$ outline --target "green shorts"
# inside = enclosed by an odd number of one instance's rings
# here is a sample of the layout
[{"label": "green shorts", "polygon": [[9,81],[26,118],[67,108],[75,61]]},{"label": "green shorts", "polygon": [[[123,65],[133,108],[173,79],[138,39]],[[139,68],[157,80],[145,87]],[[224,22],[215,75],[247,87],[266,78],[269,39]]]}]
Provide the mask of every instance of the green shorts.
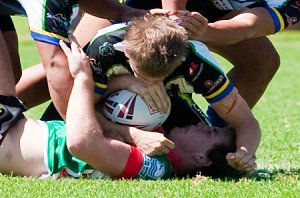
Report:
[{"label": "green shorts", "polygon": [[[90,178],[105,179],[110,177],[100,172],[95,170],[89,165],[85,162],[71,155],[67,148],[66,143],[66,126],[64,121],[48,121],[44,122],[48,128],[48,138],[47,145],[45,151],[45,164],[48,169],[48,173],[39,177],[42,178],[51,178],[55,179],[64,177],[85,178]],[[149,157],[142,153],[143,162],[140,170],[136,177],[143,179],[165,179],[171,177],[171,165],[166,156],[165,155],[159,156]]]},{"label": "green shorts", "polygon": [[48,139],[46,151],[45,156],[45,163],[48,169],[48,174],[41,176],[41,178],[50,177],[54,178],[67,177],[73,177],[77,178],[81,177],[98,178],[110,178],[100,172],[95,170],[85,162],[71,155],[67,148],[66,143],[66,126],[64,121],[49,121],[44,123],[48,126]]}]

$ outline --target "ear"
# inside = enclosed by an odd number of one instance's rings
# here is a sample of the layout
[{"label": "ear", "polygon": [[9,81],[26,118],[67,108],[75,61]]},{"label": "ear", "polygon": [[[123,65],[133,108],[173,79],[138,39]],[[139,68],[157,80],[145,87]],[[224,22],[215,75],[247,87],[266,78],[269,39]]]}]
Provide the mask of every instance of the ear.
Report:
[{"label": "ear", "polygon": [[200,154],[198,154],[194,156],[194,158],[196,161],[199,167],[201,166],[202,167],[206,167],[211,165],[212,163],[212,161],[211,160],[207,158],[207,156]]},{"label": "ear", "polygon": [[129,58],[128,55],[126,47],[124,49],[124,53],[127,58]]}]

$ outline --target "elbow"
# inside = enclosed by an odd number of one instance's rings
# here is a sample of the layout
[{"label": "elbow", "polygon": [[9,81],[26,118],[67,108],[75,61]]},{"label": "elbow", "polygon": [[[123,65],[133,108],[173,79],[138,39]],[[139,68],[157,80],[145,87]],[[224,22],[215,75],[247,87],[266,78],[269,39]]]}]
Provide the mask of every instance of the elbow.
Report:
[{"label": "elbow", "polygon": [[67,148],[71,155],[78,156],[82,156],[86,149],[86,144],[87,144],[85,139],[80,137],[75,137],[73,138],[68,138],[67,141]]},{"label": "elbow", "polygon": [[[85,133],[80,133],[82,134],[70,135],[72,136],[67,136],[67,143],[66,141],[67,148],[71,155],[75,156],[79,158],[84,158],[85,155],[91,152],[92,144],[91,145],[91,140],[83,135]],[[68,133],[71,134],[73,133]]]}]

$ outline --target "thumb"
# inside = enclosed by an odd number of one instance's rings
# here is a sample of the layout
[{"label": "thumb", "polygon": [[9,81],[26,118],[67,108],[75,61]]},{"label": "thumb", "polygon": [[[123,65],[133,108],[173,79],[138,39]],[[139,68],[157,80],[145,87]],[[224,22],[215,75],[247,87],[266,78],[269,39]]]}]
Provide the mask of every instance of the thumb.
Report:
[{"label": "thumb", "polygon": [[229,153],[226,155],[226,159],[229,160],[233,160],[235,158],[235,154],[233,153]]}]

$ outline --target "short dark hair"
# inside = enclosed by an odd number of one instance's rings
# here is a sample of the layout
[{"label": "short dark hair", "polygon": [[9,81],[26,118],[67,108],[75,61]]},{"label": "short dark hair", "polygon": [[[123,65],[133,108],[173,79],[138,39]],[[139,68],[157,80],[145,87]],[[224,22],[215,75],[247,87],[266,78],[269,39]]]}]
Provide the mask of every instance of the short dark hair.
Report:
[{"label": "short dark hair", "polygon": [[241,177],[243,173],[242,172],[235,169],[229,165],[226,159],[226,157],[227,153],[236,151],[235,143],[228,145],[220,144],[211,149],[207,152],[207,156],[212,162],[211,166],[202,167],[200,171],[201,175],[210,177],[215,178],[234,178]]}]

